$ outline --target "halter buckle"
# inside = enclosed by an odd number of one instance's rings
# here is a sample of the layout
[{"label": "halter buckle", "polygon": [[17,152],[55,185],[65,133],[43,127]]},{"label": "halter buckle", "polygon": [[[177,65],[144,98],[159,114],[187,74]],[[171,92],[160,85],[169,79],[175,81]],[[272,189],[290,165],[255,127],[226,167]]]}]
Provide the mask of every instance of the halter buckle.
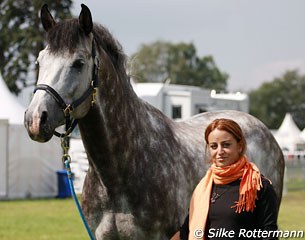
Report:
[{"label": "halter buckle", "polygon": [[94,89],[93,87],[92,97],[91,106],[93,106],[96,102],[97,90],[96,86]]},{"label": "halter buckle", "polygon": [[69,116],[72,111],[73,111],[73,108],[70,103],[69,106],[68,104],[64,110],[63,109],[64,113],[65,116]]}]

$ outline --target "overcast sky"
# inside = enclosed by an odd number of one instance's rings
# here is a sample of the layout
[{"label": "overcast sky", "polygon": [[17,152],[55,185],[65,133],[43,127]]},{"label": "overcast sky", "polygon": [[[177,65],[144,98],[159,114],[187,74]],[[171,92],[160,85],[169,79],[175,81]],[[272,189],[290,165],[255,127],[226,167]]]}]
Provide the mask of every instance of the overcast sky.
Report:
[{"label": "overcast sky", "polygon": [[140,45],[144,43],[150,43],[157,40],[162,40],[174,42],[191,42],[195,44],[199,56],[212,55],[219,68],[229,74],[228,87],[230,91],[247,91],[260,86],[262,82],[270,80],[290,69],[298,68],[305,74],[305,1],[301,0],[110,0],[74,0],[73,14],[78,16],[81,8],[79,4],[84,3],[90,8],[94,21],[106,26],[123,46],[125,53],[129,56],[137,51]]}]

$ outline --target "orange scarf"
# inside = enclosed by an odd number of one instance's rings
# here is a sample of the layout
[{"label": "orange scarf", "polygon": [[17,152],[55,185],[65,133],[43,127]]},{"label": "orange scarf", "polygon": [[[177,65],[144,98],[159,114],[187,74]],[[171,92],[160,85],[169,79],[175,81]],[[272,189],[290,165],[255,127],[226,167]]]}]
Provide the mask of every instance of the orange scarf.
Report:
[{"label": "orange scarf", "polygon": [[227,184],[236,180],[242,177],[239,189],[239,199],[232,208],[236,208],[236,213],[240,213],[245,210],[253,212],[255,205],[255,201],[257,198],[257,193],[262,187],[260,172],[255,164],[249,162],[246,156],[244,156],[233,164],[225,167],[218,167],[214,164],[209,168],[206,174],[196,187],[193,193],[190,204],[189,215],[189,240],[197,239],[194,234],[195,231],[202,233],[204,233],[204,229],[206,224],[210,203],[210,199],[213,181],[216,184]]}]

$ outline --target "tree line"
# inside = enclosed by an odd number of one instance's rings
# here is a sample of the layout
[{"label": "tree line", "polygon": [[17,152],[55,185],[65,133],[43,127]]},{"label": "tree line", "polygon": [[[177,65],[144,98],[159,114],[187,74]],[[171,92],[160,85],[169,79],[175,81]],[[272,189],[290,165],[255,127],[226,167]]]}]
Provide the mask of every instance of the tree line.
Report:
[{"label": "tree line", "polygon": [[272,81],[264,83],[257,89],[254,90],[249,93],[250,105],[250,114],[251,114],[257,117],[266,124],[269,128],[273,129],[277,129],[280,125],[286,113],[289,112],[300,129],[303,130],[305,127],[305,75],[301,74],[298,70],[287,70],[282,76],[274,78]]},{"label": "tree line", "polygon": [[218,91],[225,91],[227,87],[228,74],[220,70],[217,66],[212,56],[198,56],[196,48],[193,43],[177,43],[177,44],[161,41],[157,41],[150,44],[142,44],[139,49],[131,58],[130,69],[134,79],[138,82],[161,82],[170,81],[170,83],[175,84],[198,86],[209,89],[214,89]]},{"label": "tree line", "polygon": [[[0,72],[8,87],[13,93],[17,94],[25,87],[29,84],[35,84],[35,75],[38,73],[35,64],[34,64],[39,52],[44,48],[44,36],[45,32],[42,28],[39,13],[43,3],[49,4],[50,9],[54,9],[53,15],[57,20],[72,16],[71,12],[72,0],[63,0],[59,1],[45,0],[1,0],[0,5]],[[28,73],[34,73],[34,77],[30,77]]]},{"label": "tree line", "polygon": [[[191,85],[219,91],[226,92],[229,75],[218,67],[212,56],[199,56],[194,43],[174,43],[162,41],[156,41],[151,43],[141,45],[136,53],[132,54],[128,65],[129,71],[133,79],[137,82],[162,82],[169,81],[173,84]],[[35,78],[29,81],[29,73],[37,72],[34,63],[39,51],[43,49],[44,45],[44,32],[40,23],[39,12],[42,4],[40,0],[2,0],[0,4],[1,13],[0,18],[0,72],[7,85],[11,91],[17,94],[26,86],[35,83]],[[263,84],[258,88],[249,92],[250,106],[250,113],[264,122],[269,128],[274,129],[278,128],[285,115],[286,112],[290,112],[297,124],[302,130],[305,126],[305,76],[301,74],[298,70],[290,70],[283,74],[283,75]],[[72,5],[72,0],[53,1],[49,0],[43,1],[48,4],[54,17],[58,21],[62,19],[72,17],[71,9]]]}]

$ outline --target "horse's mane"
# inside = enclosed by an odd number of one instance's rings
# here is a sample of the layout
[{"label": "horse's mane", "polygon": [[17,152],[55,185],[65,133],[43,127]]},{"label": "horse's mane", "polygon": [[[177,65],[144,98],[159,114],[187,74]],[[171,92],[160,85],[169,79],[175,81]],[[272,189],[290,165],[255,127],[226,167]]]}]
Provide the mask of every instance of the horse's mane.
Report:
[{"label": "horse's mane", "polygon": [[[62,51],[67,51],[71,53],[75,52],[78,44],[82,42],[86,37],[85,33],[81,29],[78,22],[78,19],[72,19],[68,20],[65,20],[58,23],[48,32],[46,37],[50,52],[55,53],[53,54],[64,52]],[[101,50],[101,48],[105,51],[112,60],[115,65],[121,66],[125,66],[126,61],[126,57],[124,53],[121,45],[113,37],[108,30],[103,26],[99,24],[94,23],[93,30],[93,34],[98,50]]]}]

